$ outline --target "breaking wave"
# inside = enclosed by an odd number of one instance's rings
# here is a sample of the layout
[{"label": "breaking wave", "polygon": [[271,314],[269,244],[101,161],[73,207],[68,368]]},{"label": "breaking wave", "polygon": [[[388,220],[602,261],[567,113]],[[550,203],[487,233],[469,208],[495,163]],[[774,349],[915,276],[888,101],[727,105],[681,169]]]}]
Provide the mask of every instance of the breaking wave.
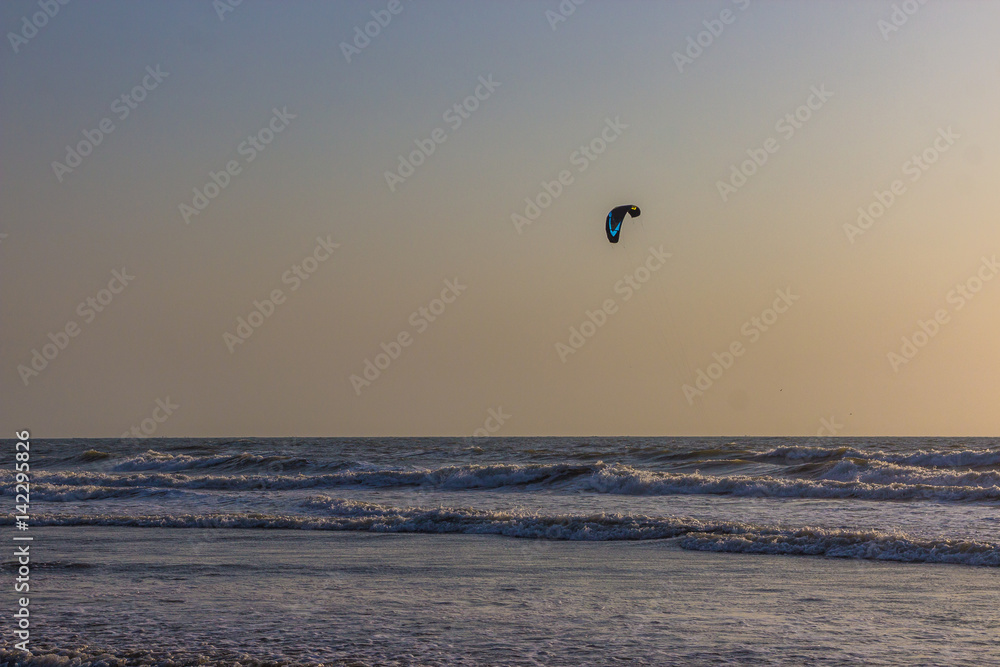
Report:
[{"label": "breaking wave", "polygon": [[689,550],[864,559],[919,563],[938,563],[1000,567],[1000,545],[981,541],[950,539],[918,538],[899,531],[859,530],[772,526],[735,521],[716,521],[617,513],[549,514],[523,510],[486,510],[467,508],[441,508],[399,507],[320,495],[304,500],[301,507],[312,512],[312,516],[253,513],[157,515],[35,515],[33,524],[45,526],[74,526],[87,525],[177,528],[282,529],[357,531],[392,533],[454,533],[504,536],[534,540],[623,541],[681,538],[677,545]]},{"label": "breaking wave", "polygon": [[[139,496],[142,492],[168,495],[168,491],[216,490],[221,491],[286,490],[349,487],[382,488],[415,487],[445,491],[496,490],[546,490],[565,493],[594,493],[628,495],[671,495],[698,494],[785,498],[857,499],[875,501],[993,502],[1000,500],[1000,471],[946,468],[851,458],[827,462],[822,468],[798,466],[782,475],[720,474],[651,471],[620,464],[531,464],[459,465],[434,468],[381,468],[376,466],[318,474],[222,474],[186,472],[35,472],[32,490],[39,500],[58,502]],[[0,495],[14,495],[14,486],[3,484]],[[10,478],[11,472],[0,472],[0,482]],[[174,458],[166,465],[189,465]]]}]

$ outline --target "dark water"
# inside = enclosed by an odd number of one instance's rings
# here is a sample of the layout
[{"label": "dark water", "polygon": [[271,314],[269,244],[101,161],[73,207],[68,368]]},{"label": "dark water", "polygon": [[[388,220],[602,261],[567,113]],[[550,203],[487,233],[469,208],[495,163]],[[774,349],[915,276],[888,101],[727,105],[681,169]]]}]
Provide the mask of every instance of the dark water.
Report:
[{"label": "dark water", "polygon": [[[83,440],[33,441],[31,510],[33,650],[53,664],[259,663],[306,664],[853,664],[986,664],[1000,661],[997,643],[1000,549],[1000,444],[986,439],[766,439],[628,438],[400,439]],[[5,460],[1,476],[5,502],[14,508],[12,460]],[[9,556],[4,571],[14,578]]]}]

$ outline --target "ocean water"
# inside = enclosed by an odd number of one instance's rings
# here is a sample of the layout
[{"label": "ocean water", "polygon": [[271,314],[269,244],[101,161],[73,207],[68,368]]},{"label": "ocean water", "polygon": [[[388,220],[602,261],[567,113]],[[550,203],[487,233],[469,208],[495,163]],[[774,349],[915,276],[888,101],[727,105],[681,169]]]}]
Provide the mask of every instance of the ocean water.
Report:
[{"label": "ocean water", "polygon": [[[11,614],[4,614],[1,664],[92,665],[199,664],[466,665],[878,664],[1000,665],[1000,442],[982,439],[660,438],[341,438],[333,439],[186,439],[33,441],[30,530],[14,530],[13,442],[4,442],[1,478],[4,536],[31,534],[31,657],[14,650]],[[8,546],[0,574],[13,582],[16,567]],[[14,609],[13,583],[4,585],[6,608]]]}]

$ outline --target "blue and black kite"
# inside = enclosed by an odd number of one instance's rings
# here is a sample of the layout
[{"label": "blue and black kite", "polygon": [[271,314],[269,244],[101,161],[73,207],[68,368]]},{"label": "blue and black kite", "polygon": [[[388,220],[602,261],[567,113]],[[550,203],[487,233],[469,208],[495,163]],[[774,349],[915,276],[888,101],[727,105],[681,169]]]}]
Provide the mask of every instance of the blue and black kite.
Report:
[{"label": "blue and black kite", "polygon": [[614,243],[618,243],[620,236],[621,225],[627,213],[633,218],[639,217],[641,212],[637,206],[633,205],[623,205],[614,208],[608,213],[606,224],[606,231],[609,242]]}]

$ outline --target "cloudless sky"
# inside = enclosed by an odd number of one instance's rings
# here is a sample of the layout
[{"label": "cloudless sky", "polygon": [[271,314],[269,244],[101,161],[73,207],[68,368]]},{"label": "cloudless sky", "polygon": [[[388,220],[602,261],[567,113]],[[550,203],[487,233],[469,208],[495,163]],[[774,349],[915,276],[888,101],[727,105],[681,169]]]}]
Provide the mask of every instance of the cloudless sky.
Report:
[{"label": "cloudless sky", "polygon": [[[36,437],[171,436],[471,435],[489,429],[498,435],[931,435],[997,435],[1000,361],[1000,187],[1000,4],[989,2],[598,1],[482,2],[445,1],[287,2],[15,2],[0,4],[0,329],[0,417],[9,430],[29,428]],[[641,206],[642,216],[624,223],[619,244],[608,244],[603,227],[608,209],[625,202]]]}]

